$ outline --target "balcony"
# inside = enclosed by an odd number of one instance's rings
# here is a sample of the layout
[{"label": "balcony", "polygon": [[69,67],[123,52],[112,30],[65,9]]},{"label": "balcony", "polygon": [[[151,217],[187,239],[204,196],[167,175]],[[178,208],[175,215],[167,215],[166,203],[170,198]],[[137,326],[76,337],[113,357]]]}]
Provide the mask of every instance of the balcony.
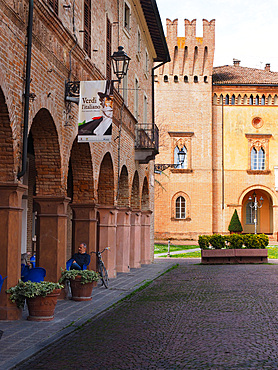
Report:
[{"label": "balcony", "polygon": [[136,124],[135,155],[135,160],[138,160],[140,164],[147,164],[150,160],[154,160],[157,153],[158,155],[159,141],[159,132],[158,128],[155,124],[149,123],[140,123]]}]

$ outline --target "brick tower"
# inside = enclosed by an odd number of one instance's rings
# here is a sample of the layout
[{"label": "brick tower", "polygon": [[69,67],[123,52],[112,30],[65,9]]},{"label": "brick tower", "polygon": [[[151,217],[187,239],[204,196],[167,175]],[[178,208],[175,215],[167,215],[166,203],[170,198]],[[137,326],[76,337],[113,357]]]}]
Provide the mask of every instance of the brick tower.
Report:
[{"label": "brick tower", "polygon": [[[167,41],[171,58],[171,62],[159,68],[156,77],[155,91],[156,105],[156,122],[160,131],[160,152],[156,159],[156,164],[177,164],[176,168],[171,167],[156,175],[155,224],[155,235],[157,239],[179,238],[184,239],[196,239],[198,234],[212,233],[212,183],[212,79],[215,42],[215,20],[209,21],[203,19],[203,37],[196,37],[196,20],[190,21],[185,18],[185,37],[177,36],[178,20],[167,19]],[[178,153],[182,149],[186,154],[184,164],[179,164]]]}]

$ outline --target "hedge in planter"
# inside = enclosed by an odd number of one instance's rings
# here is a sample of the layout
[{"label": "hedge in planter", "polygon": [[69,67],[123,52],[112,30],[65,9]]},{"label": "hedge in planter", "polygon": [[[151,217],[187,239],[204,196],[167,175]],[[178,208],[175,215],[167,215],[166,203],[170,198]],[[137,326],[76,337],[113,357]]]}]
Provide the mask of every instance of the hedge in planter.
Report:
[{"label": "hedge in planter", "polygon": [[246,235],[238,234],[233,234],[225,236],[215,234],[210,236],[206,235],[200,235],[198,240],[199,245],[202,250],[209,249],[244,249],[242,248],[249,249],[265,249],[269,243],[269,239],[267,235],[263,234],[244,234]]}]

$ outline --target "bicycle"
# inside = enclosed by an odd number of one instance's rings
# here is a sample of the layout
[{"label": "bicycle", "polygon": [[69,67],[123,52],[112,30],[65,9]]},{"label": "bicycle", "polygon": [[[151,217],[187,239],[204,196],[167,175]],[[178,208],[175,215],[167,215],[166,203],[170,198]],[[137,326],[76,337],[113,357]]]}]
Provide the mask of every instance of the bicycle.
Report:
[{"label": "bicycle", "polygon": [[109,250],[111,248],[107,247],[100,251],[96,252],[92,251],[91,254],[93,253],[96,254],[97,259],[98,271],[100,275],[102,281],[102,285],[104,285],[106,289],[107,287],[108,289],[109,282],[108,273],[106,268],[102,259],[102,254],[105,250]]}]

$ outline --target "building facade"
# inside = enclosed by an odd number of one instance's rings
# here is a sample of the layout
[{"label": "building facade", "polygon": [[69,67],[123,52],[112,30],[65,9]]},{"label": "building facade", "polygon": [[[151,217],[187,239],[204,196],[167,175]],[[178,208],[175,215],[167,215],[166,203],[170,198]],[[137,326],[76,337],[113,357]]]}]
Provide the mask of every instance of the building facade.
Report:
[{"label": "building facade", "polygon": [[[162,66],[156,76],[156,122],[160,131],[160,152],[156,159],[155,222],[155,239],[178,239],[197,240],[199,234],[226,233],[235,208],[238,213],[245,233],[267,233],[271,239],[276,239],[278,228],[277,221],[277,146],[275,138],[277,137],[278,91],[278,73],[271,72],[269,63],[264,70],[242,67],[239,60],[234,60],[233,65],[213,68],[213,63],[215,44],[215,21],[203,20],[203,37],[196,37],[196,20],[191,21],[185,20],[185,37],[177,37],[177,20],[171,21],[167,19],[167,40],[172,62]],[[182,150],[185,154],[184,162],[180,163],[179,154]],[[255,196],[258,204],[255,210]]]},{"label": "building facade", "polygon": [[[0,219],[0,251],[2,258],[0,274],[7,277],[0,293],[0,319],[16,319],[21,315],[4,290],[16,284],[20,276],[20,254],[24,252],[36,253],[36,265],[46,268],[46,280],[57,281],[66,261],[77,249],[80,242],[88,244],[88,253],[110,247],[104,258],[110,277],[115,277],[118,272],[127,272],[131,268],[152,262],[154,190],[153,161],[157,150],[154,140],[155,125],[153,120],[152,83],[152,73],[153,61],[164,63],[170,59],[155,1],[144,0],[120,1],[71,0],[67,1],[51,0],[0,0]],[[65,99],[70,82],[98,80],[118,80],[111,69],[111,55],[122,45],[131,59],[127,76],[119,84],[115,81],[112,142],[78,143],[77,139],[78,105]],[[96,262],[93,258],[89,268],[96,269]]]}]

